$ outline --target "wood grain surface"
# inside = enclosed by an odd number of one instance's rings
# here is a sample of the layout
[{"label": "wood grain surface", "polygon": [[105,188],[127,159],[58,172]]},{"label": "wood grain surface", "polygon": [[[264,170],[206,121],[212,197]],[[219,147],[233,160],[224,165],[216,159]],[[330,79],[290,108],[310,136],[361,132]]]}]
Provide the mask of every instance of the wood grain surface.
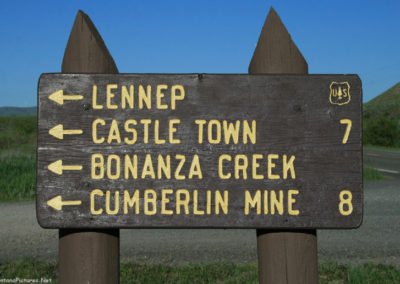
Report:
[{"label": "wood grain surface", "polygon": [[[59,244],[58,249],[59,263],[58,267],[59,283],[64,284],[74,283],[77,284],[90,283],[103,284],[119,283],[119,273],[120,269],[119,262],[119,250],[120,244],[119,239],[119,229],[106,229],[100,228],[88,230],[84,229],[63,228],[59,230]],[[66,73],[119,73],[115,63],[97,29],[87,14],[79,10],[76,16],[63,57],[61,72]],[[61,189],[62,192],[71,190],[66,182],[65,188]]]},{"label": "wood grain surface", "polygon": [[[41,226],[49,228],[118,228],[141,227],[257,228],[353,228],[360,225],[362,216],[361,83],[357,75],[295,75],[129,74],[45,74],[40,77],[39,88],[37,206],[38,219]],[[231,139],[226,144],[222,122],[241,124],[256,122],[256,143],[240,129],[237,144]],[[330,102],[332,82],[348,82],[351,101],[341,105]],[[151,109],[140,108],[137,96],[139,85],[152,87]],[[134,86],[134,108],[121,108],[121,86]],[[171,161],[171,178],[157,175],[157,161],[159,154],[165,159],[169,154]],[[138,177],[124,176],[124,162],[126,154],[132,161],[135,154],[138,160]],[[84,97],[79,100],[65,100],[61,106],[48,97],[57,90],[63,90],[64,95],[80,94]],[[93,179],[92,169],[99,172],[92,161],[92,154],[101,154],[104,159],[104,178]],[[140,200],[138,213],[133,206],[124,213],[124,190],[132,196],[137,190]],[[59,159],[65,165],[82,165],[82,170],[63,170],[61,175],[50,171],[48,166]],[[137,138],[134,144],[124,143],[124,138],[131,139],[132,135],[124,130],[124,122],[130,119],[136,121]],[[185,91],[184,100],[176,100],[175,109],[171,109],[171,89],[172,85],[181,85]],[[59,124],[66,130],[80,129],[83,134],[66,134],[59,140],[48,131]],[[59,195],[63,201],[81,201],[80,205],[64,205],[60,211],[55,209],[46,202]],[[171,119],[179,119],[174,136],[181,143],[169,144],[168,126]],[[161,85],[166,85],[162,102],[168,109],[157,109],[156,89]],[[238,165],[244,165],[243,154],[248,160],[246,180],[241,170],[235,178],[235,158],[239,155]],[[272,192],[283,195],[283,213],[271,204]],[[195,174],[189,179],[191,163],[196,155],[200,161],[201,177]],[[223,160],[223,173],[232,177],[222,180],[218,170],[219,157],[225,153],[233,160]],[[118,125],[121,144],[116,137],[107,143],[113,119]],[[102,143],[94,143],[92,123],[97,119],[103,120],[105,125],[97,124],[97,139],[105,138]],[[155,175],[143,173],[146,155],[151,157]],[[224,191],[228,195],[226,211],[216,203],[216,191],[224,198]],[[260,190],[260,211],[249,205],[249,197],[254,198]],[[343,143],[347,125],[340,122],[344,119],[351,120],[352,124],[348,141]],[[195,120],[205,120],[203,142],[199,144],[199,127]],[[148,142],[144,139],[143,119],[150,119]],[[107,85],[116,84],[108,103],[117,109],[107,108]],[[293,157],[293,171],[284,169],[284,154],[288,160]],[[175,174],[181,160],[176,155],[186,156],[178,178]],[[94,109],[93,85],[97,86],[96,104],[103,109]],[[115,159],[120,159],[120,175],[116,176]],[[352,213],[344,216],[338,211],[340,206],[347,213],[352,206]],[[292,204],[288,206],[289,190],[299,191],[292,194]],[[167,141],[163,144],[155,144],[156,136]],[[221,124],[221,139],[218,138],[217,124]],[[289,213],[289,206],[298,211],[298,215]],[[251,159],[258,153],[258,167]],[[159,130],[155,135],[154,126],[158,120]],[[178,197],[177,192],[183,189],[187,191]],[[187,205],[182,204],[182,199],[190,199]],[[254,171],[263,178],[254,179]],[[350,192],[352,196],[343,195],[342,190]],[[107,158],[114,157],[107,166]],[[246,203],[250,212],[245,212]],[[117,191],[120,199],[115,200]],[[212,127],[207,124],[214,120]],[[98,194],[91,195],[95,189]]]}]

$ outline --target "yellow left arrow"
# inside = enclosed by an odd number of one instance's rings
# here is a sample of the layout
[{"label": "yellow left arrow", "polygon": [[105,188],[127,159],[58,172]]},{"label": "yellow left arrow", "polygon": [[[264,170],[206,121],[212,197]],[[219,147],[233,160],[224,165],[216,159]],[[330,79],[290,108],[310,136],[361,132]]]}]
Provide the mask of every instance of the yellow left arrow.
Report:
[{"label": "yellow left arrow", "polygon": [[49,99],[63,106],[64,100],[79,100],[83,99],[83,96],[81,95],[64,95],[64,93],[62,89],[61,89],[59,90],[58,90],[49,95]]},{"label": "yellow left arrow", "polygon": [[57,138],[62,140],[63,139],[65,134],[81,134],[84,132],[80,129],[76,129],[64,130],[63,125],[61,124],[55,126],[49,130],[49,134]]},{"label": "yellow left arrow", "polygon": [[48,165],[48,169],[53,172],[59,175],[62,175],[64,169],[65,170],[82,170],[82,165],[64,165],[62,164],[62,160],[60,159]]},{"label": "yellow left arrow", "polygon": [[47,204],[51,207],[58,211],[62,210],[62,206],[69,205],[81,205],[82,203],[82,201],[81,200],[67,201],[62,201],[62,196],[60,195],[57,196],[47,201]]}]

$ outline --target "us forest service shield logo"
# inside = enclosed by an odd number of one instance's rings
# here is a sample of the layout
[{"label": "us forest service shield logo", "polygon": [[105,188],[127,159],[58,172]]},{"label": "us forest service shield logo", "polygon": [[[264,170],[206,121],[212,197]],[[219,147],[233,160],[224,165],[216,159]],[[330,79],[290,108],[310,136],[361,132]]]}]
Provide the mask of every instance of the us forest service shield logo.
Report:
[{"label": "us forest service shield logo", "polygon": [[341,105],[348,104],[350,101],[350,86],[348,82],[332,82],[330,85],[330,97],[329,99],[331,104]]}]

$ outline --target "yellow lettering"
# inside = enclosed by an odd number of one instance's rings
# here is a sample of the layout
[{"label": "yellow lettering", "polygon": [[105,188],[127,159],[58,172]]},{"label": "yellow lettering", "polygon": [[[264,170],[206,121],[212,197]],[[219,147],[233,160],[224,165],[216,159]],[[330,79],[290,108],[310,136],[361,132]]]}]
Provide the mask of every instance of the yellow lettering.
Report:
[{"label": "yellow lettering", "polygon": [[166,158],[166,163],[164,160],[163,156],[159,154],[158,156],[157,167],[157,175],[158,179],[162,179],[162,172],[163,172],[166,178],[169,179],[171,178],[171,174],[170,159],[170,155],[167,155]]},{"label": "yellow lettering", "polygon": [[278,159],[279,157],[279,155],[277,154],[268,154],[268,179],[278,179],[281,177],[278,175],[272,174],[272,168],[275,168],[276,164],[271,161],[274,159]]},{"label": "yellow lettering", "polygon": [[162,104],[162,98],[163,98],[165,94],[162,91],[167,89],[169,87],[166,85],[157,85],[156,100],[157,105],[157,109],[167,109],[168,107],[168,105]]},{"label": "yellow lettering", "polygon": [[[183,100],[185,97],[185,91],[183,86],[181,85],[173,85],[171,89],[171,109],[174,110],[175,110],[176,106],[176,101],[179,100]],[[177,95],[177,91],[179,91],[179,96]]]},{"label": "yellow lettering", "polygon": [[[108,178],[113,179],[118,179],[120,175],[120,157],[116,155],[112,154],[108,156],[107,161],[107,174]],[[115,161],[115,172],[114,175],[111,171],[113,165],[112,161]]]},{"label": "yellow lettering", "polygon": [[92,126],[92,139],[94,143],[99,144],[104,142],[105,138],[103,137],[99,139],[98,137],[97,139],[97,125],[100,124],[104,126],[105,125],[105,121],[102,119],[97,119],[93,121]]},{"label": "yellow lettering", "polygon": [[93,85],[92,90],[92,101],[93,109],[103,109],[103,105],[98,105],[97,102],[97,85]]},{"label": "yellow lettering", "polygon": [[184,175],[180,175],[180,172],[185,162],[185,158],[186,159],[184,155],[180,155],[178,154],[174,157],[178,160],[180,160],[178,165],[175,171],[175,179],[180,180],[184,180],[185,178],[185,176]]},{"label": "yellow lettering", "polygon": [[207,204],[206,208],[206,212],[209,216],[211,213],[211,191],[209,190],[207,190],[206,195],[207,201],[206,206]]},{"label": "yellow lettering", "polygon": [[[185,214],[189,214],[189,207],[190,195],[188,190],[184,189],[180,189],[176,191],[176,214],[181,214],[181,206],[185,206],[184,207]],[[183,200],[180,195],[184,195],[185,196]]]},{"label": "yellow lettering", "polygon": [[199,210],[198,207],[198,190],[194,190],[193,193],[193,214],[196,215],[204,215],[204,210]]},{"label": "yellow lettering", "polygon": [[140,205],[140,201],[139,190],[135,190],[135,191],[132,197],[130,197],[129,191],[125,190],[124,193],[124,214],[128,214],[128,206],[131,207],[135,206],[135,214],[138,215],[139,213]]},{"label": "yellow lettering", "polygon": [[[144,195],[144,214],[147,215],[155,215],[157,211],[157,207],[156,202],[157,195],[155,191],[152,189],[146,189]],[[150,211],[149,209],[149,205],[152,205],[152,209]],[[150,196],[151,194],[151,198]]]},{"label": "yellow lettering", "polygon": [[112,90],[117,88],[119,86],[116,84],[107,84],[106,90],[107,90],[106,94],[107,104],[107,108],[110,109],[117,109],[118,107],[118,106],[111,103],[111,100],[114,96],[115,95],[111,92]]},{"label": "yellow lettering", "polygon": [[268,191],[266,190],[264,190],[264,214],[268,214]]},{"label": "yellow lettering", "polygon": [[94,190],[93,189],[90,195],[90,208],[91,212],[93,215],[97,215],[102,214],[103,210],[102,208],[101,208],[97,210],[95,208],[95,195],[101,196],[105,195],[104,194],[101,190],[97,189]]},{"label": "yellow lettering", "polygon": [[295,156],[293,154],[290,158],[288,162],[287,159],[287,155],[283,155],[283,179],[287,179],[287,174],[290,169],[291,178],[294,179],[296,178],[295,174],[294,165]]},{"label": "yellow lettering", "polygon": [[257,169],[258,169],[260,165],[257,161],[258,159],[262,159],[263,157],[263,155],[259,154],[253,154],[252,159],[252,178],[255,179],[263,179],[264,177],[265,176],[261,174],[257,174]]},{"label": "yellow lettering", "polygon": [[254,196],[254,198],[252,198],[250,191],[246,190],[245,193],[245,207],[244,211],[245,215],[249,215],[250,207],[254,207],[257,206],[256,210],[257,214],[257,215],[261,214],[261,194],[260,190],[257,190]]},{"label": "yellow lettering", "polygon": [[[220,143],[221,139],[221,125],[219,121],[217,120],[210,120],[208,124],[208,142],[212,144],[216,144]],[[214,139],[213,134],[213,128],[214,124],[216,128],[215,131],[216,136]]]},{"label": "yellow lettering", "polygon": [[143,138],[144,143],[147,144],[149,140],[149,125],[151,122],[151,120],[149,119],[141,119],[140,121],[141,125],[142,123],[144,128],[143,133],[144,137]]},{"label": "yellow lettering", "polygon": [[206,122],[206,120],[195,120],[195,124],[199,125],[198,126],[198,143],[201,144],[203,143],[203,133],[204,127],[203,127]]},{"label": "yellow lettering", "polygon": [[[242,175],[244,180],[248,179],[247,178],[247,174],[248,160],[246,155],[239,154],[235,156],[234,164],[235,162],[235,179],[239,179],[240,177],[240,171],[242,171]],[[243,162],[241,165],[240,161],[244,161]]]},{"label": "yellow lettering", "polygon": [[288,191],[288,213],[291,215],[299,215],[300,211],[298,210],[293,210],[292,207],[296,200],[297,199],[293,198],[293,195],[295,195],[299,194],[299,191],[297,190],[292,190],[292,189]]},{"label": "yellow lettering", "polygon": [[159,136],[159,120],[155,120],[154,132],[154,136],[155,144],[165,144],[166,141],[164,139],[160,139]]},{"label": "yellow lettering", "polygon": [[237,120],[235,123],[235,127],[233,123],[229,123],[229,125],[225,119],[223,122],[224,137],[225,143],[225,144],[229,144],[231,136],[234,143],[235,144],[237,144],[239,139],[240,121]]},{"label": "yellow lettering", "polygon": [[[348,140],[350,132],[352,125],[352,121],[349,119],[341,119],[340,122],[342,124],[347,124],[345,133],[343,138],[342,141],[343,144],[346,144]],[[347,91],[346,88],[345,90]],[[346,95],[347,97],[347,94]]]},{"label": "yellow lettering", "polygon": [[224,195],[223,199],[219,190],[216,190],[215,193],[215,211],[216,215],[219,215],[220,209],[221,208],[224,214],[228,214],[228,191],[226,190],[224,191]]},{"label": "yellow lettering", "polygon": [[106,192],[106,213],[109,215],[115,215],[118,213],[119,209],[119,191],[117,190],[114,194],[114,210],[111,210],[110,207],[111,200],[110,196],[111,194],[109,190],[107,191]]},{"label": "yellow lettering", "polygon": [[141,178],[143,179],[147,176],[149,175],[152,179],[155,179],[155,174],[152,162],[151,156],[150,154],[146,154],[145,162],[144,163]]},{"label": "yellow lettering", "polygon": [[162,192],[161,209],[161,214],[168,215],[172,215],[174,211],[166,209],[166,204],[170,202],[170,200],[171,199],[167,198],[167,194],[172,194],[173,192],[173,190],[171,189],[163,189]]},{"label": "yellow lettering", "polygon": [[181,141],[180,139],[176,139],[174,138],[174,134],[177,130],[177,128],[173,125],[178,124],[180,124],[180,119],[172,119],[170,120],[169,121],[169,143],[172,144],[177,144],[181,143]]},{"label": "yellow lettering", "polygon": [[121,139],[119,130],[117,121],[113,119],[111,125],[109,132],[108,139],[107,138],[107,143],[109,144],[114,140],[118,141],[117,142],[117,143],[121,143]]},{"label": "yellow lettering", "polygon": [[341,190],[339,194],[339,200],[340,198],[339,207],[339,211],[341,215],[347,216],[351,214],[352,214],[353,210],[352,197],[352,192],[348,190]]},{"label": "yellow lettering", "polygon": [[277,200],[276,196],[276,192],[273,190],[271,190],[270,193],[271,210],[271,214],[274,215],[275,213],[275,207],[278,211],[279,215],[282,215],[283,213],[283,192],[281,189],[279,192],[279,200]]},{"label": "yellow lettering", "polygon": [[232,161],[232,160],[231,156],[226,154],[222,154],[219,158],[218,163],[218,174],[220,179],[229,179],[231,177],[231,173],[224,174],[223,171],[223,160]]},{"label": "yellow lettering", "polygon": [[129,174],[131,174],[133,179],[137,179],[137,155],[133,155],[132,157],[133,159],[133,163],[132,161],[129,156],[129,155],[126,154],[124,157],[124,175],[125,179],[129,179]]},{"label": "yellow lettering", "polygon": [[137,121],[133,119],[129,119],[125,121],[124,128],[127,133],[132,133],[132,139],[128,139],[127,137],[124,138],[124,142],[129,145],[135,144],[137,140],[137,132],[135,128],[128,127],[132,124],[133,125],[137,125]]},{"label": "yellow lettering", "polygon": [[247,144],[248,139],[250,140],[252,144],[255,144],[256,142],[256,122],[254,119],[252,122],[251,130],[247,120],[244,120],[243,123],[243,143],[246,144]]},{"label": "yellow lettering", "polygon": [[147,109],[151,109],[151,85],[148,85],[147,88],[147,94],[142,85],[139,85],[138,99],[139,103],[139,108],[142,109],[143,109],[144,105],[145,102]]},{"label": "yellow lettering", "polygon": [[[104,176],[104,159],[102,154],[96,153],[91,155],[91,178],[94,179],[102,179]],[[97,175],[96,170],[97,168],[99,171],[99,173]]]},{"label": "yellow lettering", "polygon": [[194,154],[191,165],[189,172],[189,176],[188,174],[189,179],[192,179],[195,174],[198,178],[198,179],[202,179],[202,173],[201,169],[198,155],[196,154],[195,156]]},{"label": "yellow lettering", "polygon": [[122,109],[125,109],[126,107],[126,103],[128,103],[130,109],[133,109],[134,107],[134,85],[130,85],[129,88],[129,93],[126,86],[122,86],[121,89],[121,103]]}]

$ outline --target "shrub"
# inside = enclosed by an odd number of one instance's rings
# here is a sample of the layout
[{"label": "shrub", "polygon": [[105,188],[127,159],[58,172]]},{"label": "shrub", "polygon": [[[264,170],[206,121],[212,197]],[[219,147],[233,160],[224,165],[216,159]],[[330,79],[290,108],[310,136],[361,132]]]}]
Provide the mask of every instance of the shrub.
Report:
[{"label": "shrub", "polygon": [[398,145],[400,139],[398,122],[396,120],[387,118],[385,117],[381,117],[377,119],[373,119],[364,117],[363,130],[363,143],[366,144],[385,146],[393,147]]}]

